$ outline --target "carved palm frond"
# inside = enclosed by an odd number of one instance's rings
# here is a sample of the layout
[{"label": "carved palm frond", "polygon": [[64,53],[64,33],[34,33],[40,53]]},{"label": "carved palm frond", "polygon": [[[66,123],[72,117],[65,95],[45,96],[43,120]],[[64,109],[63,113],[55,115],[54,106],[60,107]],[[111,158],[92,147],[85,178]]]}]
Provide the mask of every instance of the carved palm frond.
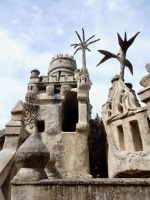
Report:
[{"label": "carved palm frond", "polygon": [[125,66],[128,67],[132,75],[133,75],[133,67],[130,61],[126,59],[125,60]]},{"label": "carved palm frond", "polygon": [[124,42],[122,39],[120,35],[118,34],[120,33],[117,33],[118,37],[118,42],[120,46],[124,53],[126,53],[127,50],[131,45],[134,41],[137,36],[140,32],[138,32],[131,38],[127,41],[127,35],[125,31],[124,40]]},{"label": "carved palm frond", "polygon": [[102,63],[111,58],[117,58],[117,55],[114,54],[110,52],[103,50],[98,50],[98,52],[99,52],[104,55],[105,55],[97,65],[98,66]]},{"label": "carved palm frond", "polygon": [[[76,44],[76,43],[71,45],[72,47],[73,45],[75,49],[77,46],[82,47],[79,49],[78,47],[78,50],[86,50],[90,51],[89,47],[88,49],[87,47],[91,44],[96,42],[100,40],[100,39],[95,40],[88,43],[87,42],[92,39],[95,35],[92,36],[85,41],[85,33],[83,27],[82,30],[82,38],[84,39],[81,39],[81,38],[77,31],[75,31],[80,41],[80,43]],[[74,56],[75,54],[75,53],[78,51],[75,51]]]},{"label": "carved palm frond", "polygon": [[137,36],[140,32],[138,32],[131,38],[127,41],[127,35],[125,31],[124,40],[120,37],[119,33],[117,33],[118,37],[118,42],[121,48],[118,54],[117,55],[107,51],[101,50],[99,50],[97,51],[104,55],[104,56],[101,60],[97,65],[98,66],[102,63],[111,58],[116,58],[120,63],[120,78],[123,82],[124,80],[124,70],[125,66],[128,67],[132,75],[133,75],[133,67],[129,60],[126,59],[126,53],[128,49],[132,44]]},{"label": "carved palm frond", "polygon": [[[98,66],[107,60],[111,58],[116,58],[120,63],[120,57],[117,55],[107,51],[103,50],[98,50],[98,52],[99,52],[104,55],[105,55],[97,65]],[[125,66],[128,67],[132,75],[133,75],[133,67],[130,61],[126,59],[125,60]]]}]

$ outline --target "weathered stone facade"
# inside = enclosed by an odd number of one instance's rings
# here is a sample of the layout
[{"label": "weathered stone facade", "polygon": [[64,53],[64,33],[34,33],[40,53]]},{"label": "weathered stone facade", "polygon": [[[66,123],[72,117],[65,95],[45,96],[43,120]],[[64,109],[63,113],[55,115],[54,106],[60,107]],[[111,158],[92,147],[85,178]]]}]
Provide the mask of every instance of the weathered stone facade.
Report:
[{"label": "weathered stone facade", "polygon": [[[85,41],[85,36],[84,31],[82,28],[83,40],[76,31],[81,43],[72,45],[76,47],[80,46],[75,52],[82,49],[82,69],[77,69],[76,62],[73,56],[59,54],[53,57],[46,76],[39,76],[40,72],[36,69],[32,70],[25,97],[26,102],[18,101],[16,105],[11,112],[11,119],[6,125],[5,129],[0,130],[0,200],[42,200],[61,200],[120,200],[133,199],[139,200],[150,199],[150,102],[150,86],[149,75],[145,76],[140,82],[145,88],[138,93],[142,102],[146,103],[146,106],[141,107],[131,83],[124,83],[124,69],[126,65],[132,74],[133,70],[132,64],[125,58],[127,50],[139,33],[127,41],[126,32],[124,42],[118,33],[118,39],[121,49],[117,55],[100,49],[99,52],[105,55],[98,65],[110,58],[114,57],[118,59],[121,65],[120,75],[116,75],[112,80],[112,84],[108,94],[108,100],[102,105],[102,119],[97,115],[95,119],[91,119],[91,107],[89,97],[89,91],[91,88],[91,82],[88,70],[86,67],[86,60],[85,51],[89,45],[99,40],[88,42],[93,36]],[[146,68],[149,73],[150,64],[146,64]]]}]

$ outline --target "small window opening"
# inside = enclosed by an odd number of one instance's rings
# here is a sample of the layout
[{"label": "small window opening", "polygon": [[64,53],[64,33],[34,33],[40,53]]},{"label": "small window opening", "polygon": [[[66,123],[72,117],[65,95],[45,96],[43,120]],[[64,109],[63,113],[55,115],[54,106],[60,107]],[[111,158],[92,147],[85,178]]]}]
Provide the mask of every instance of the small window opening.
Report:
[{"label": "small window opening", "polygon": [[45,124],[44,121],[37,121],[37,126],[38,132],[44,132],[45,128]]},{"label": "small window opening", "polygon": [[117,127],[119,140],[119,143],[120,151],[125,151],[125,147],[124,134],[122,125],[118,126]]},{"label": "small window opening", "polygon": [[55,87],[54,90],[54,94],[59,94],[60,92],[60,87]]},{"label": "small window opening", "polygon": [[58,81],[60,81],[61,71],[59,71],[58,76]]},{"label": "small window opening", "polygon": [[29,87],[28,85],[28,89],[29,91]]},{"label": "small window opening", "polygon": [[33,90],[33,86],[31,86],[30,89]]},{"label": "small window opening", "polygon": [[130,122],[131,127],[131,131],[133,142],[134,147],[135,151],[142,151],[143,150],[142,141],[139,128],[137,120],[133,121]]},{"label": "small window opening", "polygon": [[39,89],[39,91],[46,91],[46,86],[40,86]]}]

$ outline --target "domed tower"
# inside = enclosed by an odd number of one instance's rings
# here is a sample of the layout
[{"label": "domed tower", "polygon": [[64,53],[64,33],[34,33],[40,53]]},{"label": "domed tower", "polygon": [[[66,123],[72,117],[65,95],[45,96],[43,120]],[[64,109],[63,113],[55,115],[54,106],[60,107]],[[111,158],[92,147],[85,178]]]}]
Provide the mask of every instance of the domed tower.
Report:
[{"label": "domed tower", "polygon": [[72,81],[74,80],[73,75],[74,72],[76,68],[76,62],[74,58],[72,57],[74,56],[70,56],[67,54],[66,53],[63,57],[63,54],[59,54],[59,55],[54,56],[51,61],[50,66],[48,70],[49,83],[50,82],[57,82]]},{"label": "domed tower", "polygon": [[[86,92],[87,88],[85,79],[80,81],[75,78],[80,75],[80,70],[76,66],[76,62],[73,56],[60,54],[53,57],[50,63],[47,76],[39,76],[40,72],[36,69],[32,70],[31,73],[30,81],[28,84],[28,88],[26,96],[26,101],[24,105],[26,111],[24,123],[25,124],[25,128],[30,134],[37,133],[42,142],[43,142],[49,151],[51,155],[50,161],[49,162],[45,169],[46,169],[47,174],[53,174],[57,177],[75,176],[86,176],[89,172],[88,153],[87,140],[89,131],[88,126],[88,92]],[[85,162],[86,167],[84,169],[83,163]],[[52,165],[55,165],[55,170],[53,169]],[[78,146],[75,144],[78,143]],[[72,149],[72,152],[69,150]],[[74,157],[73,159],[72,154]]]}]

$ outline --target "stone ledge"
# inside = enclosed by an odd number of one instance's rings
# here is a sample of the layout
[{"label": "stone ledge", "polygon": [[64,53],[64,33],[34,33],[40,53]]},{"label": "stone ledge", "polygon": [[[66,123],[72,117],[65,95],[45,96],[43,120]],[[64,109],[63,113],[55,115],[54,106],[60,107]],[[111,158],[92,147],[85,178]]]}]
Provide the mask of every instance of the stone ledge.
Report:
[{"label": "stone ledge", "polygon": [[134,185],[149,186],[150,184],[150,178],[113,178],[115,179],[107,178],[98,178],[96,179],[61,179],[47,179],[38,181],[30,182],[23,182],[21,183],[15,180],[12,180],[11,183],[13,185],[71,185],[104,185],[102,186],[111,185],[123,185],[121,186],[130,185]]}]

